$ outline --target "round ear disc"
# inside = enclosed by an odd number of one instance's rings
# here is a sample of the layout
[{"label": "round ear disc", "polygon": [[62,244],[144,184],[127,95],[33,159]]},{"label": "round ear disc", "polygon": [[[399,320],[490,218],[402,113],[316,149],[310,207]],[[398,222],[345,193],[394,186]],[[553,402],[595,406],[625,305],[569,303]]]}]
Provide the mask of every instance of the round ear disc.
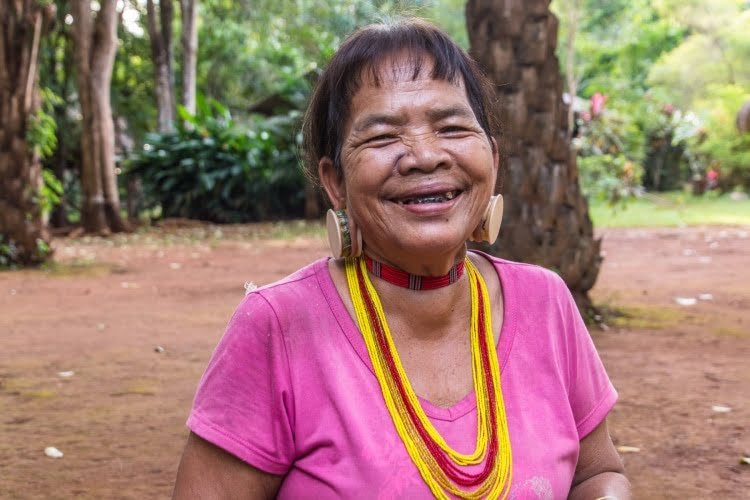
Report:
[{"label": "round ear disc", "polygon": [[339,218],[333,209],[328,209],[326,217],[326,225],[329,245],[332,255],[336,260],[342,257],[344,249],[344,238],[340,227]]},{"label": "round ear disc", "polygon": [[358,257],[362,254],[363,250],[363,242],[362,231],[357,230],[355,239],[352,243],[352,248],[351,252],[353,257]]},{"label": "round ear disc", "polygon": [[502,195],[497,195],[492,197],[489,204],[483,220],[482,232],[483,239],[491,244],[495,242],[498,237],[503,215],[503,199]]}]

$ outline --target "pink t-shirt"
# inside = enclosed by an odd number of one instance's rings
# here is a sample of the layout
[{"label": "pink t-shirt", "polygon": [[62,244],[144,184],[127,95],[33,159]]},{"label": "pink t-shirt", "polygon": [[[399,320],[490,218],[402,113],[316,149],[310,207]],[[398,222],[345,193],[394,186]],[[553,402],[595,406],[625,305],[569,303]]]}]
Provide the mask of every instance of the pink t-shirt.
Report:
[{"label": "pink t-shirt", "polygon": [[[278,282],[253,291],[241,302],[213,355],[198,388],[188,426],[195,433],[264,472],[285,475],[278,498],[300,499],[367,498],[433,498],[404,448],[385,405],[361,335],[340,298],[329,273],[326,260],[321,259]],[[504,296],[504,318],[497,349],[513,456],[513,480],[510,497],[516,499],[565,499],[572,482],[579,451],[579,442],[604,419],[618,397],[606,374],[565,283],[556,274],[536,266],[515,263],[486,256],[496,265]],[[421,399],[423,408],[439,432],[454,449],[468,454],[476,445],[476,404],[473,392],[450,408],[437,407]]]}]

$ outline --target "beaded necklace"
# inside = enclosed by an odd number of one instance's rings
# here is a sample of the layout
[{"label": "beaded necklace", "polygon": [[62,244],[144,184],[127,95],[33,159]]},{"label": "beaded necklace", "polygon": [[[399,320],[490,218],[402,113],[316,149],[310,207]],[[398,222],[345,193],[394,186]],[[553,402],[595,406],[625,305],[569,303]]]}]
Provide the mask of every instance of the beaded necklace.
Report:
[{"label": "beaded necklace", "polygon": [[364,258],[366,266],[370,273],[390,283],[404,288],[408,288],[414,290],[431,290],[444,287],[454,283],[460,279],[464,273],[464,261],[461,261],[452,267],[447,274],[440,276],[422,276],[408,273],[404,271],[373,259],[365,254]]},{"label": "beaded necklace", "polygon": [[[468,258],[464,261],[468,274],[471,297],[470,333],[474,387],[477,403],[477,441],[475,451],[470,454],[459,453],[449,446],[426,416],[409,382],[400,360],[378,295],[367,273],[367,266],[363,258],[346,259],[346,275],[358,325],[361,331],[389,413],[410,457],[435,497],[439,499],[454,497],[471,499],[488,498],[506,498],[509,492],[512,473],[512,460],[509,436],[500,382],[500,373],[492,332],[489,296],[482,276]],[[483,466],[465,470],[466,466],[479,466],[484,461]]]}]

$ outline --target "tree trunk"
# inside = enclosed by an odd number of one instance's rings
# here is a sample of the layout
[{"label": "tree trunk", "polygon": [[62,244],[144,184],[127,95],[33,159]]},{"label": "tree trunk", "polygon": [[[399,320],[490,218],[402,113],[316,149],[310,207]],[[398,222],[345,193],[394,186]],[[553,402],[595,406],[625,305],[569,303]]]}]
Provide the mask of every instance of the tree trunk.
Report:
[{"label": "tree trunk", "polygon": [[558,22],[549,9],[549,0],[469,0],[465,9],[472,54],[497,86],[501,108],[501,119],[505,129],[503,136],[497,138],[503,157],[498,187],[505,197],[505,214],[500,237],[489,251],[511,259],[543,265],[559,273],[573,293],[580,307],[584,309],[591,307],[588,292],[595,283],[601,265],[600,240],[594,238],[587,202],[580,190],[575,154],[569,141],[567,108],[562,101],[562,80],[555,52]]},{"label": "tree trunk", "polygon": [[14,247],[9,256],[6,251],[0,252],[0,258],[11,260],[6,263],[33,264],[41,263],[48,255],[49,237],[38,201],[40,189],[42,185],[41,162],[32,145],[27,142],[27,132],[31,118],[38,109],[40,104],[38,85],[38,61],[43,23],[54,16],[54,5],[43,8],[32,2],[20,0],[4,0],[0,5],[0,92],[0,243]]},{"label": "tree trunk", "polygon": [[120,204],[114,164],[114,127],[112,119],[110,97],[111,76],[117,45],[117,23],[116,0],[100,0],[100,9],[94,22],[88,0],[74,0],[71,5],[75,21],[73,30],[76,48],[75,60],[77,73],[77,82],[82,118],[81,143],[82,155],[81,181],[83,202],[81,207],[83,228],[88,232],[101,233],[124,231],[127,227],[120,214]]},{"label": "tree trunk", "polygon": [[566,77],[567,89],[570,100],[570,104],[568,107],[568,131],[570,137],[574,128],[574,114],[575,102],[577,95],[578,81],[576,73],[575,56],[575,41],[581,9],[579,4],[579,0],[568,0],[566,3],[567,24],[566,45]]},{"label": "tree trunk", "polygon": [[173,130],[175,118],[175,103],[173,89],[171,35],[171,28],[173,15],[172,6],[172,0],[159,0],[159,16],[158,23],[154,0],[147,0],[147,21],[155,75],[155,93],[157,108],[158,131],[163,132],[168,132]]},{"label": "tree trunk", "polygon": [[196,108],[197,51],[198,47],[197,24],[197,5],[199,0],[180,0],[182,28],[181,36],[182,56],[182,66],[181,71],[182,79],[181,83],[182,87],[182,104],[190,114],[195,114]]},{"label": "tree trunk", "polygon": [[[59,9],[55,22],[55,37],[49,42],[50,46],[62,50],[63,56],[60,62],[57,50],[49,51],[48,71],[52,75],[62,75],[52,77],[60,89],[59,94],[62,103],[54,105],[54,117],[56,126],[57,147],[52,156],[46,161],[58,180],[64,181],[66,172],[69,168],[68,159],[70,145],[69,141],[69,134],[66,129],[71,120],[68,116],[70,95],[73,91],[71,87],[71,78],[73,74],[73,56],[74,52],[68,30],[63,22],[66,15],[65,9]],[[68,225],[68,204],[64,191],[65,187],[63,181],[63,192],[59,202],[52,211],[49,222],[52,228],[62,228]]]}]

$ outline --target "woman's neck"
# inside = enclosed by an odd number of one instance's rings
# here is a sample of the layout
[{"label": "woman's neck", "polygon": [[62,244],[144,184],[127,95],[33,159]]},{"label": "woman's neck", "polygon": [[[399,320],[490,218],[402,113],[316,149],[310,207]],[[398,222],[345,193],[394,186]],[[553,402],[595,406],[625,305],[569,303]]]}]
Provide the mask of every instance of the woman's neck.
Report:
[{"label": "woman's neck", "polygon": [[468,331],[468,324],[465,324],[470,312],[470,299],[468,278],[465,273],[455,282],[443,287],[430,290],[414,290],[390,283],[375,276],[370,277],[373,284],[380,298],[389,321],[395,321],[408,328],[399,328],[399,334],[418,340],[428,341],[441,339],[458,329]]},{"label": "woman's neck", "polygon": [[454,266],[465,259],[467,252],[467,248],[465,244],[460,247],[450,251],[433,254],[422,254],[413,257],[402,252],[391,255],[373,248],[367,248],[363,251],[366,255],[375,261],[416,276],[427,277],[443,276],[449,273]]}]

